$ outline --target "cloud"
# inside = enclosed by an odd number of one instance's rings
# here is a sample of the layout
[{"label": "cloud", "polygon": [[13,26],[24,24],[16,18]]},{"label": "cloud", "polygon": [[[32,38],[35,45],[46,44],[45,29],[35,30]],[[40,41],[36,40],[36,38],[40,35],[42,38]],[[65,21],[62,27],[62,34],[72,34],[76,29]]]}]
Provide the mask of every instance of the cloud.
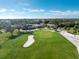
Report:
[{"label": "cloud", "polygon": [[34,9],[32,10],[27,10],[30,12],[44,12],[44,10],[42,9],[37,10],[39,9]]},{"label": "cloud", "polygon": [[44,12],[46,10],[42,9],[29,9],[23,8],[24,11],[29,12]]},{"label": "cloud", "polygon": [[47,13],[44,14],[52,15],[53,18],[79,18],[79,11],[74,11],[76,10],[72,11],[70,10],[62,11],[57,10],[59,11],[55,10],[57,11],[51,10]]},{"label": "cloud", "polygon": [[0,8],[0,13],[6,13],[9,12],[7,13],[11,12],[15,12],[17,10],[13,9],[9,9],[3,8],[1,10]]},{"label": "cloud", "polygon": [[67,10],[65,11],[49,11],[49,13],[57,14],[64,15],[72,15],[79,14],[79,11],[75,11]]},{"label": "cloud", "polygon": [[8,10],[4,8],[2,9],[0,9],[0,13],[6,12]]},{"label": "cloud", "polygon": [[30,9],[24,8],[21,10],[12,9],[8,9],[2,8],[4,9],[0,9],[0,14],[1,12],[0,17],[1,19],[1,17],[6,18],[24,18],[22,17],[27,18],[79,18],[79,10],[73,10],[75,11],[68,10],[64,11],[56,10],[51,10],[37,9]]},{"label": "cloud", "polygon": [[60,13],[62,12],[60,11],[56,11],[58,10],[53,11],[55,10],[51,10],[48,12]]}]

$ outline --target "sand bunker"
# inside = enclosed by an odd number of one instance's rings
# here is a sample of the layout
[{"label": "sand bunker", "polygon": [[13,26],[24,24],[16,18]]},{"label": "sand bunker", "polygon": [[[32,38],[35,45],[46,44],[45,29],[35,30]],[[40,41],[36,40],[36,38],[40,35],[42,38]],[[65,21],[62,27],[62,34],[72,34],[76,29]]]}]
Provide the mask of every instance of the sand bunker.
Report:
[{"label": "sand bunker", "polygon": [[23,46],[24,47],[29,47],[33,44],[35,40],[34,39],[34,35],[30,35],[29,34],[28,39]]}]

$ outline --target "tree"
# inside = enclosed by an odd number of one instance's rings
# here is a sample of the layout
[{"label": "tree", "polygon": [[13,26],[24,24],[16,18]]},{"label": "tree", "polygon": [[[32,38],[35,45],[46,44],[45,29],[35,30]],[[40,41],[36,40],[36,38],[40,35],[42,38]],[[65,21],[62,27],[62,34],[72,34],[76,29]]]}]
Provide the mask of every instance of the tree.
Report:
[{"label": "tree", "polygon": [[11,37],[13,37],[13,33],[15,29],[14,27],[9,26],[5,28],[7,32],[10,32],[11,33]]},{"label": "tree", "polygon": [[18,29],[18,33],[20,33],[20,28],[21,30],[23,26],[22,25],[18,25],[17,24],[16,29]]}]

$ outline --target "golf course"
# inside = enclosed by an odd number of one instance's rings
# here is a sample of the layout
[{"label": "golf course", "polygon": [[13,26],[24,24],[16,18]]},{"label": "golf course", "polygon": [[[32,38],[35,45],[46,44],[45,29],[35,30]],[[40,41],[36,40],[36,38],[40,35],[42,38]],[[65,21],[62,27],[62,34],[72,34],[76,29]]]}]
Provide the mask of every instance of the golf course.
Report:
[{"label": "golf course", "polygon": [[0,34],[0,40],[2,41],[2,45],[0,47],[0,59],[79,59],[79,57],[76,47],[65,38],[57,32],[52,32],[48,31],[45,29],[40,29],[38,30],[33,32],[34,37],[35,41],[30,47],[23,47],[23,45],[27,40],[29,34],[25,32],[20,33],[18,36],[12,39],[8,38],[10,35],[10,33],[4,33]]}]

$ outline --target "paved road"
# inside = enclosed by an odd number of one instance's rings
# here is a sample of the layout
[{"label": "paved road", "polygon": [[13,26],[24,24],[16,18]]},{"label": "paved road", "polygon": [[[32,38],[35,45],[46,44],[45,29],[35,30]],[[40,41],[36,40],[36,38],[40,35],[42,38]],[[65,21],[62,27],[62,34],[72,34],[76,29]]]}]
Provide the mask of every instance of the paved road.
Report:
[{"label": "paved road", "polygon": [[78,51],[79,54],[79,36],[77,34],[77,36],[69,33],[65,31],[63,31],[59,33],[61,34],[61,35],[68,39],[71,43],[75,45]]}]

